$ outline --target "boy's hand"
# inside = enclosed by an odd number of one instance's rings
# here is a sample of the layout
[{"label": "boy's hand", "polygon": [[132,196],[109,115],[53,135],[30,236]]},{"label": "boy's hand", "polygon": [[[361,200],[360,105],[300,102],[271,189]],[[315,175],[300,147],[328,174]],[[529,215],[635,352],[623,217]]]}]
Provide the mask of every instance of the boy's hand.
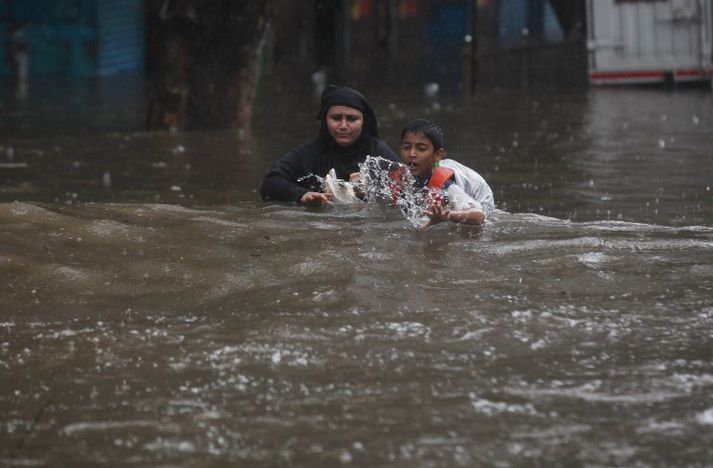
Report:
[{"label": "boy's hand", "polygon": [[326,205],[332,205],[331,198],[332,198],[330,193],[324,193],[307,191],[302,197],[300,201],[304,205],[311,206],[328,204]]},{"label": "boy's hand", "polygon": [[424,210],[424,214],[430,219],[428,221],[419,228],[424,229],[432,225],[437,224],[441,222],[448,221],[451,212],[447,207],[439,204],[434,204],[426,210]]},{"label": "boy's hand", "polygon": [[429,209],[424,211],[424,214],[429,217],[429,221],[421,226],[419,228],[424,229],[430,226],[444,221],[448,221],[471,225],[481,225],[485,220],[484,214],[480,211],[475,209],[463,210],[458,211],[454,210],[452,211],[445,207],[438,205],[434,205]]}]

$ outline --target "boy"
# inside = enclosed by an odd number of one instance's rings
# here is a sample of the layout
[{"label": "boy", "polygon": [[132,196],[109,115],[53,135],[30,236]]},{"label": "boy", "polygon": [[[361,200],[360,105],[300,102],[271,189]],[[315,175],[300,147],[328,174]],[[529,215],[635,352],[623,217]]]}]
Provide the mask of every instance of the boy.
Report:
[{"label": "boy", "polygon": [[[445,221],[476,225],[483,224],[487,218],[491,216],[494,209],[494,200],[492,192],[486,181],[475,171],[451,159],[445,158],[446,152],[443,146],[443,132],[434,122],[424,119],[417,119],[408,123],[401,134],[400,156],[419,185],[427,188],[431,193],[430,201],[423,213],[430,219],[421,227],[424,228]],[[443,194],[447,197],[444,201]]]}]

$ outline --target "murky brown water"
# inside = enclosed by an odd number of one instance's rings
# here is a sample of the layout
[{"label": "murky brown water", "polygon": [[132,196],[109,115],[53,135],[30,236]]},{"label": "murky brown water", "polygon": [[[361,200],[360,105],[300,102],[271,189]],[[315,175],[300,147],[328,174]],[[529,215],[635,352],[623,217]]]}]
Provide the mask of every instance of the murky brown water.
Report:
[{"label": "murky brown water", "polygon": [[272,159],[314,133],[314,105],[308,89],[263,88],[252,138],[244,143],[228,132],[143,133],[142,102],[129,81],[65,91],[61,100],[51,88],[36,91],[26,105],[5,96],[0,123],[0,461],[3,466],[120,464],[186,466],[710,466],[713,462],[713,354],[713,98],[708,90],[592,90],[576,94],[496,92],[477,96],[473,105],[454,105],[445,98],[439,111],[418,99],[374,91],[372,99],[382,120],[382,135],[393,144],[405,120],[423,114],[442,122],[451,156],[476,168],[492,185],[501,212],[482,230],[442,225],[418,232],[398,214],[376,206],[309,211],[296,206],[261,203],[255,189]]}]

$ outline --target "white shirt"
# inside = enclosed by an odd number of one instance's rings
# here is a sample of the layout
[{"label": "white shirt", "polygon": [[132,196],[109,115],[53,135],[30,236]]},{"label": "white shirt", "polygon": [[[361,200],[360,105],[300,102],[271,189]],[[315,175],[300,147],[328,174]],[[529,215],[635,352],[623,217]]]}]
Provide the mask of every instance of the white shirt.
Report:
[{"label": "white shirt", "polygon": [[449,199],[449,207],[454,210],[462,210],[475,208],[484,213],[486,219],[490,217],[494,210],[494,199],[492,191],[484,178],[472,169],[452,159],[447,158],[440,161],[439,165],[453,170],[455,178],[455,184],[451,184],[446,191]]}]

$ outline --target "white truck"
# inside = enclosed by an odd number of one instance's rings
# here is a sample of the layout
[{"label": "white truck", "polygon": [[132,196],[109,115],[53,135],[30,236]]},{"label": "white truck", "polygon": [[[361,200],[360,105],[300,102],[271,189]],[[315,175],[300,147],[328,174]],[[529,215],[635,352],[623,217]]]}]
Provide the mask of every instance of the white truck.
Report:
[{"label": "white truck", "polygon": [[713,74],[713,0],[586,0],[589,65],[589,80],[592,85],[642,84],[650,83],[710,82]]}]

